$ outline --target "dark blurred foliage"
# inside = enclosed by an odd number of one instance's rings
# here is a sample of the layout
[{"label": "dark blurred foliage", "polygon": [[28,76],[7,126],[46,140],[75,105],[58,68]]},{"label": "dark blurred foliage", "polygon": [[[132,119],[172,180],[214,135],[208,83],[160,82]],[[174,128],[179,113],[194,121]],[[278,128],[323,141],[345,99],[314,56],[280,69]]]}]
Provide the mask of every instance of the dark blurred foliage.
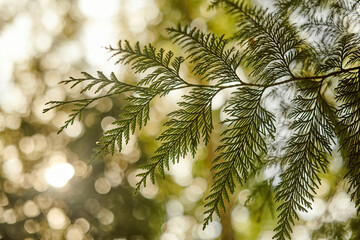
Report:
[{"label": "dark blurred foliage", "polygon": [[[159,235],[159,230],[164,217],[164,207],[156,200],[148,199],[139,194],[135,196],[133,190],[129,185],[126,177],[133,168],[123,157],[98,159],[88,166],[88,163],[97,139],[103,133],[99,122],[108,115],[116,116],[123,103],[117,100],[98,103],[96,108],[89,109],[84,116],[88,123],[82,125],[82,134],[71,138],[64,133],[57,135],[56,121],[64,121],[58,117],[65,113],[50,113],[50,117],[42,116],[41,111],[45,102],[53,97],[64,97],[64,93],[70,98],[75,95],[56,83],[90,66],[82,52],[76,52],[75,60],[69,61],[61,50],[72,51],[65,47],[80,41],[86,18],[82,12],[77,1],[62,0],[57,2],[39,1],[24,1],[20,3],[6,2],[1,8],[1,30],[5,30],[22,15],[32,20],[30,44],[36,45],[31,50],[31,54],[20,61],[14,61],[9,87],[16,89],[24,98],[18,109],[2,109],[1,114],[2,128],[0,133],[2,166],[13,158],[16,164],[1,170],[0,239],[112,239],[116,238],[137,239],[151,239]],[[52,156],[61,156],[75,167],[75,176],[66,186],[60,189],[48,186],[43,177],[45,169],[49,164]],[[55,221],[49,213],[53,209],[61,209],[66,215],[64,224],[57,229],[52,229],[48,222]],[[97,179],[102,179],[106,184],[110,184],[105,175],[116,178],[116,183],[112,183],[111,189],[108,193],[99,194],[94,187]],[[56,29],[46,29],[46,21],[51,21],[56,17]],[[18,174],[9,178],[7,168]],[[37,45],[48,44],[47,48]],[[35,39],[43,35],[45,39]],[[46,15],[48,9],[51,15]],[[60,221],[65,216],[60,216]]]}]

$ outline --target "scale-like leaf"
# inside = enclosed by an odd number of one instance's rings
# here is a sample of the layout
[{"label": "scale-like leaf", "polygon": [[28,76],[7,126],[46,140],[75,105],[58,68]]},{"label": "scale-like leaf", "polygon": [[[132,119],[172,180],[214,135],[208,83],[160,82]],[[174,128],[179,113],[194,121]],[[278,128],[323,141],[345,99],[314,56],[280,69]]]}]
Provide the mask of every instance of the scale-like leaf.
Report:
[{"label": "scale-like leaf", "polygon": [[117,120],[112,123],[115,127],[110,130],[107,130],[97,143],[98,147],[94,149],[95,153],[92,158],[95,158],[102,154],[106,154],[110,148],[110,152],[113,156],[115,149],[116,145],[121,152],[122,148],[123,139],[125,139],[125,143],[128,143],[131,134],[134,134],[137,125],[140,129],[146,124],[150,117],[149,116],[150,101],[156,96],[156,93],[148,91],[150,92],[134,92],[138,95],[133,95],[127,98],[129,104],[123,107],[118,120]]},{"label": "scale-like leaf", "polygon": [[228,124],[228,127],[223,134],[221,141],[221,145],[218,147],[219,155],[214,161],[213,171],[217,171],[214,175],[214,182],[212,186],[210,195],[206,198],[209,202],[204,206],[208,208],[205,212],[204,228],[212,221],[212,217],[215,212],[220,217],[220,210],[225,211],[225,200],[229,201],[229,193],[233,194],[237,183],[244,184],[252,172],[256,171],[258,165],[262,163],[261,155],[266,154],[266,144],[263,138],[268,134],[272,135],[275,130],[273,123],[274,119],[273,115],[261,106],[261,97],[265,89],[240,88],[235,93],[225,111],[230,117],[223,122]]},{"label": "scale-like leaf", "polygon": [[320,182],[319,174],[321,171],[325,172],[328,164],[327,154],[330,154],[332,149],[330,145],[334,140],[334,126],[332,120],[334,113],[321,94],[322,81],[317,82],[309,81],[301,85],[298,97],[293,101],[296,105],[292,112],[292,116],[295,120],[290,128],[296,133],[289,140],[284,158],[284,163],[287,167],[281,175],[281,182],[276,189],[276,201],[282,202],[277,210],[280,211],[278,225],[275,229],[276,233],[273,239],[284,240],[291,237],[291,229],[295,222],[298,218],[297,211],[302,211],[307,212],[307,209],[311,209],[311,204],[315,190]]},{"label": "scale-like leaf", "polygon": [[217,37],[213,34],[206,34],[195,28],[181,27],[180,25],[176,28],[169,28],[168,31],[174,42],[177,43],[185,49],[194,66],[193,71],[196,75],[200,75],[208,81],[218,81],[218,84],[222,84],[232,82],[242,82],[236,73],[236,69],[239,67],[241,55],[239,51],[234,48],[227,48],[228,40],[223,37],[225,36]]},{"label": "scale-like leaf", "polygon": [[170,120],[164,124],[168,127],[158,138],[158,140],[162,141],[162,145],[156,150],[155,155],[148,161],[151,163],[142,167],[145,171],[139,174],[141,179],[137,184],[137,190],[139,190],[142,185],[146,186],[147,177],[150,176],[151,181],[155,182],[155,170],[158,168],[163,177],[165,173],[165,169],[169,169],[170,162],[174,164],[179,161],[181,157],[185,157],[187,153],[191,153],[194,156],[201,138],[201,136],[206,144],[210,138],[210,134],[213,128],[211,104],[213,97],[218,93],[219,89],[217,88],[194,88],[189,94],[184,96],[184,101],[179,103],[180,109],[170,113],[171,120]]},{"label": "scale-like leaf", "polygon": [[351,198],[355,203],[359,214],[360,212],[360,75],[359,71],[347,73],[343,75],[338,87],[336,97],[338,101],[342,102],[337,112],[339,117],[339,125],[340,131],[339,133],[341,141],[342,149],[346,154],[346,160],[348,171],[347,176],[350,182]]},{"label": "scale-like leaf", "polygon": [[127,40],[123,44],[120,40],[118,49],[110,47],[109,50],[113,53],[112,57],[120,56],[116,63],[130,64],[136,73],[143,73],[147,71],[152,71],[147,76],[138,83],[139,86],[148,85],[150,89],[163,95],[167,94],[170,91],[177,87],[183,87],[188,84],[180,77],[179,73],[181,64],[184,60],[183,57],[174,57],[174,53],[171,51],[165,52],[164,48],[157,51],[153,45],[149,44],[141,48],[138,41],[133,48]]}]

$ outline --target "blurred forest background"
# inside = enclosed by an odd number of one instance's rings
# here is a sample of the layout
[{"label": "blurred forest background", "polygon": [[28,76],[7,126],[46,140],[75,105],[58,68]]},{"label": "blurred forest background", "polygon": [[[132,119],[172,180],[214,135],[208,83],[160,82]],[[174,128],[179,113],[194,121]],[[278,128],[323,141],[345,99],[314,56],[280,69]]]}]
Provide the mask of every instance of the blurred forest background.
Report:
[{"label": "blurred forest background", "polygon": [[[96,160],[88,164],[97,140],[115,119],[124,103],[123,98],[102,99],[85,111],[82,119],[60,134],[56,133],[67,118],[70,109],[64,109],[42,113],[46,102],[84,97],[95,97],[94,92],[80,97],[79,88],[71,89],[58,83],[84,71],[96,75],[97,70],[103,71],[107,76],[113,71],[121,81],[131,82],[140,77],[133,74],[128,67],[117,65],[104,48],[110,44],[116,46],[120,39],[126,39],[131,42],[140,41],[143,45],[150,42],[160,47],[175,51],[168,38],[165,28],[181,24],[187,24],[219,35],[225,33],[229,35],[234,31],[232,20],[221,11],[207,10],[208,2],[204,0],[56,0],[0,0],[0,227],[0,239],[66,239],[70,240],[91,239],[126,239],[131,240],[154,239],[168,240],[185,239],[272,239],[275,221],[272,217],[274,206],[263,204],[263,199],[271,199],[271,191],[259,181],[238,190],[222,219],[215,219],[208,228],[202,230],[204,196],[208,193],[208,185],[211,180],[210,170],[217,139],[201,150],[195,161],[190,156],[171,168],[166,178],[141,190],[139,194],[134,195],[137,169],[155,149],[158,143],[154,141],[162,129],[160,122],[179,100],[175,93],[165,99],[157,99],[152,103],[151,119],[145,128],[136,134],[122,152]],[[322,184],[315,199],[313,211],[301,215],[301,220],[294,229],[294,239],[309,239],[314,230],[320,239],[323,232],[342,229],[356,211],[343,187],[341,170],[342,162],[339,156],[332,164],[331,174],[323,176]],[[214,121],[220,121],[220,110],[228,96],[224,94],[216,98],[214,105]],[[250,188],[258,188],[261,196],[253,198],[255,202],[250,209],[246,204]],[[356,226],[359,221],[355,219],[350,223]],[[218,136],[220,129],[215,129],[214,136]]]}]

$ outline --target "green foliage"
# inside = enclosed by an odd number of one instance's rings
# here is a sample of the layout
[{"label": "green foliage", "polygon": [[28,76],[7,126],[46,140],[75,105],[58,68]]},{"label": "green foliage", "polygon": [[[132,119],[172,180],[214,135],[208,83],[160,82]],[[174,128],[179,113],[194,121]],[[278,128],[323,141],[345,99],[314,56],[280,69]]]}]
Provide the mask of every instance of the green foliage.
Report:
[{"label": "green foliage", "polygon": [[[112,73],[110,80],[100,73],[97,79],[86,73],[84,79],[73,78],[63,83],[76,85],[82,82],[91,81],[82,91],[87,91],[98,85],[97,91],[104,89],[106,94],[96,98],[58,102],[49,102],[54,105],[45,111],[70,103],[75,106],[68,120],[60,131],[73,122],[91,102],[103,97],[118,95],[129,91],[133,92],[118,119],[114,123],[114,128],[105,132],[98,142],[99,147],[95,149],[95,156],[108,152],[114,155],[116,145],[121,152],[123,140],[127,143],[137,127],[142,128],[149,119],[150,102],[156,95],[163,96],[174,90],[185,88],[191,89],[178,104],[179,108],[169,114],[164,130],[157,139],[162,142],[139,175],[140,180],[137,184],[137,190],[146,185],[148,179],[155,183],[156,169],[163,177],[171,165],[178,162],[189,153],[194,157],[201,142],[208,143],[213,129],[212,110],[211,104],[217,93],[226,89],[235,89],[224,109],[227,119],[221,123],[222,138],[217,150],[218,155],[213,161],[213,181],[210,192],[206,199],[204,228],[212,221],[214,214],[220,215],[238,185],[245,185],[250,176],[260,174],[269,163],[268,148],[270,141],[277,141],[275,133],[279,130],[276,116],[288,118],[292,123],[290,129],[292,136],[287,141],[284,154],[272,158],[271,163],[281,166],[280,182],[276,187],[268,186],[268,192],[274,191],[279,214],[274,238],[280,240],[289,239],[299,211],[306,212],[311,207],[316,189],[321,183],[319,174],[327,170],[335,142],[339,141],[346,160],[348,171],[346,176],[350,183],[351,198],[360,210],[360,111],[360,82],[359,78],[360,64],[360,38],[358,30],[351,20],[357,16],[355,8],[359,2],[323,1],[310,5],[301,1],[278,1],[274,12],[257,7],[246,6],[242,1],[218,0],[211,3],[210,8],[222,7],[235,18],[237,33],[230,40],[186,26],[168,29],[171,39],[185,51],[186,57],[174,57],[173,51],[157,50],[150,44],[141,48],[139,42],[133,47],[126,41],[117,48],[109,48],[114,57],[119,57],[117,63],[130,64],[135,72],[147,75],[134,85],[120,83]],[[271,103],[265,101],[266,95],[276,86],[296,92],[288,115],[283,112],[272,112]],[[189,83],[181,77],[181,65],[187,58],[194,74],[206,82],[202,84]],[[315,9],[329,9],[328,21],[317,17]],[[237,73],[238,68],[251,69],[247,80],[241,79]],[[306,18],[306,23],[290,24],[293,14]],[[317,35],[317,40],[300,37]],[[345,13],[348,17],[342,22]],[[107,85],[113,86],[105,91]]]},{"label": "green foliage", "polygon": [[112,123],[116,126],[110,130],[105,131],[103,136],[99,140],[97,143],[100,146],[94,149],[95,152],[94,157],[97,157],[102,154],[106,154],[108,149],[110,149],[111,155],[115,153],[115,144],[121,152],[122,148],[123,137],[127,144],[130,139],[130,135],[134,133],[137,125],[141,129],[144,124],[145,126],[149,118],[149,107],[150,101],[154,98],[155,94],[150,91],[135,91],[135,95],[133,95],[127,98],[129,104],[122,108],[120,115],[119,114],[120,119]]},{"label": "green foliage", "polygon": [[149,175],[151,180],[153,182],[155,182],[155,172],[156,168],[159,168],[161,175],[165,176],[165,167],[168,171],[170,162],[174,164],[179,161],[181,157],[185,157],[189,151],[194,157],[201,136],[206,144],[210,138],[210,134],[213,128],[211,112],[211,102],[213,98],[218,91],[217,89],[195,88],[190,92],[190,94],[183,97],[185,101],[179,103],[180,109],[169,114],[171,120],[165,123],[167,129],[159,136],[157,140],[163,141],[162,145],[156,150],[155,155],[149,160],[151,163],[142,167],[146,171],[137,175],[141,177],[141,179],[137,184],[137,190],[139,190],[142,185],[146,186],[146,180]]},{"label": "green foliage", "polygon": [[205,199],[209,201],[205,206],[209,208],[205,213],[206,215],[204,223],[204,229],[211,220],[214,212],[220,216],[220,208],[225,211],[224,199],[229,200],[229,192],[233,195],[237,182],[242,184],[247,181],[250,174],[255,171],[262,162],[261,154],[266,154],[266,144],[262,137],[267,134],[271,135],[275,130],[273,123],[274,117],[271,113],[265,110],[260,104],[261,97],[264,90],[245,88],[238,89],[234,94],[225,111],[230,117],[222,123],[228,124],[228,128],[223,133],[224,137],[221,140],[221,144],[218,148],[219,153],[218,157],[213,160],[215,164],[211,170],[217,171],[214,176],[214,182],[211,189],[211,194]]},{"label": "green foliage", "polygon": [[284,159],[284,163],[289,165],[281,175],[282,180],[276,189],[276,195],[275,199],[282,202],[277,210],[280,211],[278,225],[275,231],[277,231],[275,238],[279,239],[290,238],[291,227],[294,223],[294,219],[298,219],[296,211],[307,211],[306,209],[311,207],[311,201],[313,201],[313,194],[320,181],[318,174],[326,169],[328,162],[326,154],[331,154],[331,149],[330,145],[334,140],[334,127],[332,121],[333,112],[324,99],[320,92],[323,81],[317,82],[308,81],[304,86],[300,86],[298,97],[294,100],[296,106],[293,110],[291,115],[295,120],[290,128],[294,131],[294,135],[290,139],[286,151]]},{"label": "green foliage", "polygon": [[178,28],[169,28],[168,31],[175,44],[176,42],[189,53],[190,63],[194,64],[193,72],[197,75],[201,76],[208,81],[216,81],[217,79],[219,85],[239,81],[237,82],[242,82],[235,72],[240,63],[240,52],[233,47],[228,49],[226,48],[229,41],[222,36],[217,38],[214,34],[205,34],[196,28],[190,29],[186,26],[184,27],[178,26]]},{"label": "green foliage", "polygon": [[149,85],[150,90],[157,92],[161,92],[161,95],[165,95],[171,90],[177,87],[186,86],[187,83],[179,76],[180,65],[184,61],[184,57],[175,57],[173,60],[174,53],[170,51],[166,53],[163,48],[158,51],[150,44],[142,49],[138,42],[133,49],[127,40],[123,46],[121,40],[119,43],[119,48],[115,49],[111,47],[108,48],[113,53],[112,57],[121,56],[116,63],[130,64],[135,71],[135,73],[142,73],[152,69],[152,72],[139,82],[137,86]]},{"label": "green foliage", "polygon": [[245,45],[242,62],[246,67],[250,66],[254,69],[249,76],[256,76],[257,81],[265,81],[265,83],[270,83],[278,79],[285,77],[294,77],[290,64],[297,59],[303,59],[307,49],[302,45],[303,40],[299,38],[295,27],[289,23],[288,18],[284,18],[280,15],[261,8],[251,8],[246,6],[240,1],[235,1],[221,0],[213,3],[213,6],[222,4],[227,11],[234,16],[237,24],[237,32],[234,38],[239,41],[241,45]]},{"label": "green foliage", "polygon": [[272,186],[274,181],[274,177],[270,179],[266,180],[255,184],[255,185],[251,187],[251,193],[245,203],[245,205],[249,208],[257,222],[260,222],[263,216],[265,215],[266,211],[269,211],[272,217],[274,217],[275,208],[273,199],[273,191]]},{"label": "green foliage", "polygon": [[347,161],[346,160],[348,171],[347,176],[349,179],[352,192],[351,196],[355,203],[359,213],[360,209],[360,124],[360,111],[359,113],[360,105],[360,82],[359,71],[350,73],[343,74],[343,80],[338,84],[336,99],[342,102],[338,110],[339,122],[339,135],[342,141],[341,143],[343,149],[346,153]]},{"label": "green foliage", "polygon": [[359,226],[360,222],[360,218],[359,217],[355,217],[357,218],[352,219],[350,223],[350,230],[352,231],[352,235],[350,239],[352,240],[359,239],[360,237],[360,230]]},{"label": "green foliage", "polygon": [[[106,91],[106,94],[101,96],[88,99],[83,99],[63,101],[51,101],[45,104],[53,106],[51,106],[43,110],[44,113],[52,109],[56,108],[61,107],[68,104],[72,104],[75,106],[71,111],[70,117],[60,129],[58,133],[62,132],[66,128],[70,125],[72,125],[77,117],[81,120],[82,114],[85,109],[92,103],[99,99],[116,95],[126,92],[131,91],[138,89],[138,87],[134,86],[118,81],[114,73],[111,73],[110,78],[107,78],[103,73],[99,71],[98,74],[98,78],[94,77],[91,75],[85,72],[82,73],[85,78],[75,78],[71,77],[70,80],[61,81],[60,83],[67,85],[67,84],[71,84],[70,88],[74,88],[76,86],[81,84],[85,84],[85,85],[80,92],[81,93],[95,89],[94,94],[104,90]],[[105,90],[106,86],[109,88]]]},{"label": "green foliage", "polygon": [[330,222],[332,223],[326,223],[318,229],[313,233],[313,239],[317,240],[318,239],[324,239],[324,238],[328,239],[339,240],[343,240],[348,239],[345,237],[347,233],[344,223],[334,222],[335,223]]}]

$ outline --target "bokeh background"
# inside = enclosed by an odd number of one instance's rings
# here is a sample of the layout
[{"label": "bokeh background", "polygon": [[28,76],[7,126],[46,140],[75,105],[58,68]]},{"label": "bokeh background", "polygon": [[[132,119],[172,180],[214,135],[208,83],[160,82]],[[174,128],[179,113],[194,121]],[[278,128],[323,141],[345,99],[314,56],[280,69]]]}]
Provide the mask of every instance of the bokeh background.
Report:
[{"label": "bokeh background", "polygon": [[[202,227],[204,198],[211,183],[210,167],[221,129],[215,128],[213,139],[208,146],[202,146],[195,159],[189,157],[172,167],[165,178],[141,190],[139,194],[134,194],[138,166],[143,165],[159,144],[155,139],[162,130],[161,124],[166,114],[175,108],[181,92],[173,93],[165,99],[155,99],[152,105],[151,118],[147,126],[136,134],[122,152],[96,160],[88,164],[97,140],[115,119],[125,102],[123,97],[99,100],[86,110],[81,121],[77,121],[62,133],[57,132],[67,118],[70,108],[64,108],[42,113],[46,102],[97,96],[93,93],[79,94],[79,89],[57,84],[71,77],[80,77],[83,70],[91,74],[101,71],[108,75],[113,71],[121,81],[134,82],[140,77],[133,74],[127,66],[115,65],[105,47],[111,45],[116,46],[120,39],[126,39],[131,42],[152,43],[156,46],[179,52],[168,39],[166,28],[181,24],[186,24],[219,34],[226,33],[229,37],[234,30],[233,21],[222,12],[208,9],[208,2],[204,0],[37,0],[0,0],[0,239],[58,239],[77,240],[104,239],[131,240],[154,239],[168,240],[185,239],[271,239],[276,221],[272,218],[274,206],[263,199],[271,199],[271,192],[261,181],[275,177],[276,168],[271,169],[251,184],[238,189],[221,220],[217,218],[203,231]],[[356,212],[344,187],[346,183],[342,178],[342,161],[339,155],[332,162],[330,174],[323,176],[323,182],[316,196],[313,210],[301,215],[301,219],[294,229],[294,239],[310,239],[311,233],[318,231],[319,237],[327,229],[343,229]],[[221,109],[228,96],[226,92],[214,100],[214,122],[219,122],[221,118]],[[258,188],[260,194],[252,199],[254,205],[250,207],[245,204],[251,188]],[[184,69],[182,74],[192,77],[188,70]]]}]

